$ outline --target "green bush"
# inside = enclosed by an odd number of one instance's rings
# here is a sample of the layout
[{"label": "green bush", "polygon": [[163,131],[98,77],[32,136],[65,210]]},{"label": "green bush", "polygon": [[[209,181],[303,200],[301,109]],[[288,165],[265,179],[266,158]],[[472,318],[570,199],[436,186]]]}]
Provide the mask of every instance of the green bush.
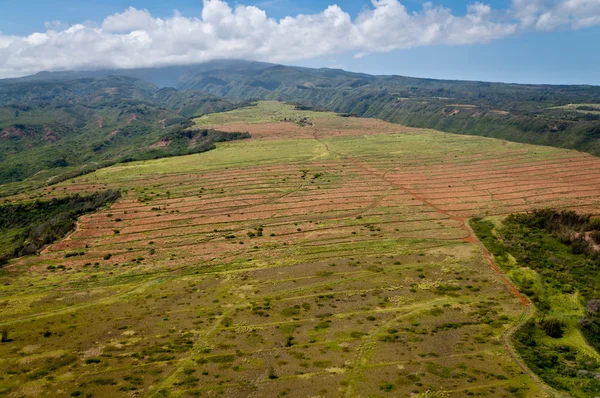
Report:
[{"label": "green bush", "polygon": [[544,318],[540,323],[541,328],[545,332],[547,336],[554,338],[561,338],[564,334],[565,324],[561,321],[555,318]]},{"label": "green bush", "polygon": [[600,231],[596,230],[597,231],[593,231],[590,233],[590,237],[596,244],[600,244]]},{"label": "green bush", "polygon": [[10,341],[9,336],[9,332],[8,328],[4,327],[0,332],[0,342],[5,343],[3,342],[8,342]]}]

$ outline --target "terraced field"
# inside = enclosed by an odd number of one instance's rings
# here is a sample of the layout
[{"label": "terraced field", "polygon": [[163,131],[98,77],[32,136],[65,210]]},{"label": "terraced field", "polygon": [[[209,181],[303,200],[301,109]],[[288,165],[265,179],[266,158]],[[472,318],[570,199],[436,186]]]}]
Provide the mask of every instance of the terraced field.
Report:
[{"label": "terraced field", "polygon": [[465,223],[469,217],[505,214],[545,206],[572,208],[596,214],[600,208],[600,159],[577,152],[403,127],[378,121],[296,110],[284,104],[262,103],[257,108],[205,117],[198,123],[236,131],[248,130],[254,139],[222,145],[208,153],[114,166],[10,201],[119,187],[125,195],[112,207],[81,218],[76,232],[38,255],[13,261],[0,276],[0,328],[8,328],[11,341],[0,344],[0,393],[9,396],[202,396],[383,397],[542,396],[553,393],[527,371],[507,344],[507,337],[528,313],[529,304],[495,268]]}]

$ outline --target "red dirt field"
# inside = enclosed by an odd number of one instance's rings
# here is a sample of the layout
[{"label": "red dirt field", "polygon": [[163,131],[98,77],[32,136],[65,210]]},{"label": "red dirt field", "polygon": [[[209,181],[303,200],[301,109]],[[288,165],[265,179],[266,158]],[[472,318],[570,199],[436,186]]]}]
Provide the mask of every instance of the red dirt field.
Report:
[{"label": "red dirt field", "polygon": [[[489,153],[474,154],[468,164],[444,161],[425,167],[393,156],[394,164],[385,159],[366,160],[348,156],[342,168],[338,162],[311,163],[311,169],[328,170],[345,181],[332,183],[300,178],[298,165],[285,165],[207,172],[197,175],[189,175],[193,182],[178,174],[161,176],[158,180],[161,192],[169,191],[168,196],[155,197],[150,203],[140,203],[131,195],[113,206],[111,219],[102,213],[81,218],[82,229],[73,234],[74,243],[67,241],[53,246],[50,251],[60,251],[85,243],[91,247],[180,236],[201,235],[215,229],[222,233],[269,225],[278,235],[285,233],[287,238],[318,237],[322,235],[284,227],[298,222],[336,220],[368,214],[379,207],[385,208],[385,218],[390,219],[398,211],[404,212],[416,206],[420,214],[427,206],[443,218],[456,220],[462,229],[466,219],[473,216],[500,215],[542,206],[594,208],[600,201],[600,161],[593,157],[574,153],[562,155],[563,159],[528,160],[524,150],[512,150],[506,155],[513,158],[489,159]],[[248,124],[256,138],[276,139],[281,134],[291,134],[290,138],[329,137],[330,129],[319,127],[319,123],[328,124],[325,118],[309,128],[290,123]],[[378,131],[396,133],[417,131],[375,120],[344,118],[345,126],[350,124],[355,128],[344,131],[344,135],[374,134]],[[91,185],[69,184],[67,192],[89,190],[111,185],[105,183]],[[325,235],[347,234],[343,228],[335,227]],[[209,246],[219,244],[220,238],[203,243]],[[118,235],[110,236],[115,228],[120,230]],[[474,242],[468,232],[465,241]],[[143,187],[144,180],[135,183]],[[214,228],[223,225],[228,228]]]},{"label": "red dirt field", "polygon": [[327,137],[341,137],[345,136],[379,134],[409,133],[419,131],[420,129],[393,124],[374,119],[352,118],[324,118],[315,120],[312,126],[302,126],[293,122],[278,122],[257,124],[253,123],[236,123],[214,126],[220,130],[227,132],[249,132],[253,139],[300,139],[313,138],[315,134]]}]

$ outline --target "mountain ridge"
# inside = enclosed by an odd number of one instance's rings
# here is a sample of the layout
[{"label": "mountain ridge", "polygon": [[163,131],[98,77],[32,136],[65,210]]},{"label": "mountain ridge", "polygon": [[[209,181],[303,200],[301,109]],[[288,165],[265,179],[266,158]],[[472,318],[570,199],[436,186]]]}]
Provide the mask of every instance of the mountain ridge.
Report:
[{"label": "mountain ridge", "polygon": [[[419,80],[434,82],[467,83],[486,83],[495,85],[545,87],[587,87],[600,88],[600,85],[590,84],[557,84],[535,83],[524,83],[505,81],[496,81],[460,79],[446,79],[410,76],[395,74],[370,74],[362,72],[350,71],[340,68],[320,67],[316,68],[283,64],[253,61],[248,61],[240,59],[223,59],[205,62],[183,65],[122,69],[73,70],[55,71],[41,71],[34,74],[18,77],[0,79],[0,83],[9,81],[58,80],[104,76],[124,76],[137,77],[152,83],[160,87],[177,87],[172,77],[167,79],[158,77],[153,79],[149,76],[163,74],[167,72],[171,77],[173,72],[179,71],[181,76],[191,71],[202,72],[212,69],[232,68],[243,69],[264,69],[274,66],[297,69],[297,70],[328,71],[342,72],[348,74],[382,78],[399,78]],[[170,84],[162,83],[169,80]]]}]

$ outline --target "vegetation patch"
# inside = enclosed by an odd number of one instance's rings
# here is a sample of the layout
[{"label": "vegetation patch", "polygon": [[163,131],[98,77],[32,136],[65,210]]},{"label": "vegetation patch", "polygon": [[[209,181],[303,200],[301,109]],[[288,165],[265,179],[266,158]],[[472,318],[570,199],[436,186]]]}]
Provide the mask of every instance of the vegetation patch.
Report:
[{"label": "vegetation patch", "polygon": [[[77,218],[83,214],[91,212],[101,207],[112,203],[121,196],[120,191],[108,190],[89,195],[75,195],[44,201],[37,200],[33,202],[20,204],[8,204],[0,205],[0,266],[7,263],[9,259],[38,252],[40,248],[61,238],[73,229]],[[82,251],[65,253],[65,258],[82,255]]]},{"label": "vegetation patch", "polygon": [[[495,261],[529,297],[540,312],[535,319],[529,320],[515,335],[516,347],[525,361],[542,379],[555,388],[567,391],[573,396],[582,397],[600,394],[600,357],[597,352],[600,348],[600,295],[600,277],[596,271],[600,265],[600,254],[592,237],[600,228],[600,220],[571,211],[557,211],[550,208],[507,216],[500,225],[486,219],[472,219],[471,225],[487,248],[494,256]],[[582,332],[586,339],[580,337]]]}]

